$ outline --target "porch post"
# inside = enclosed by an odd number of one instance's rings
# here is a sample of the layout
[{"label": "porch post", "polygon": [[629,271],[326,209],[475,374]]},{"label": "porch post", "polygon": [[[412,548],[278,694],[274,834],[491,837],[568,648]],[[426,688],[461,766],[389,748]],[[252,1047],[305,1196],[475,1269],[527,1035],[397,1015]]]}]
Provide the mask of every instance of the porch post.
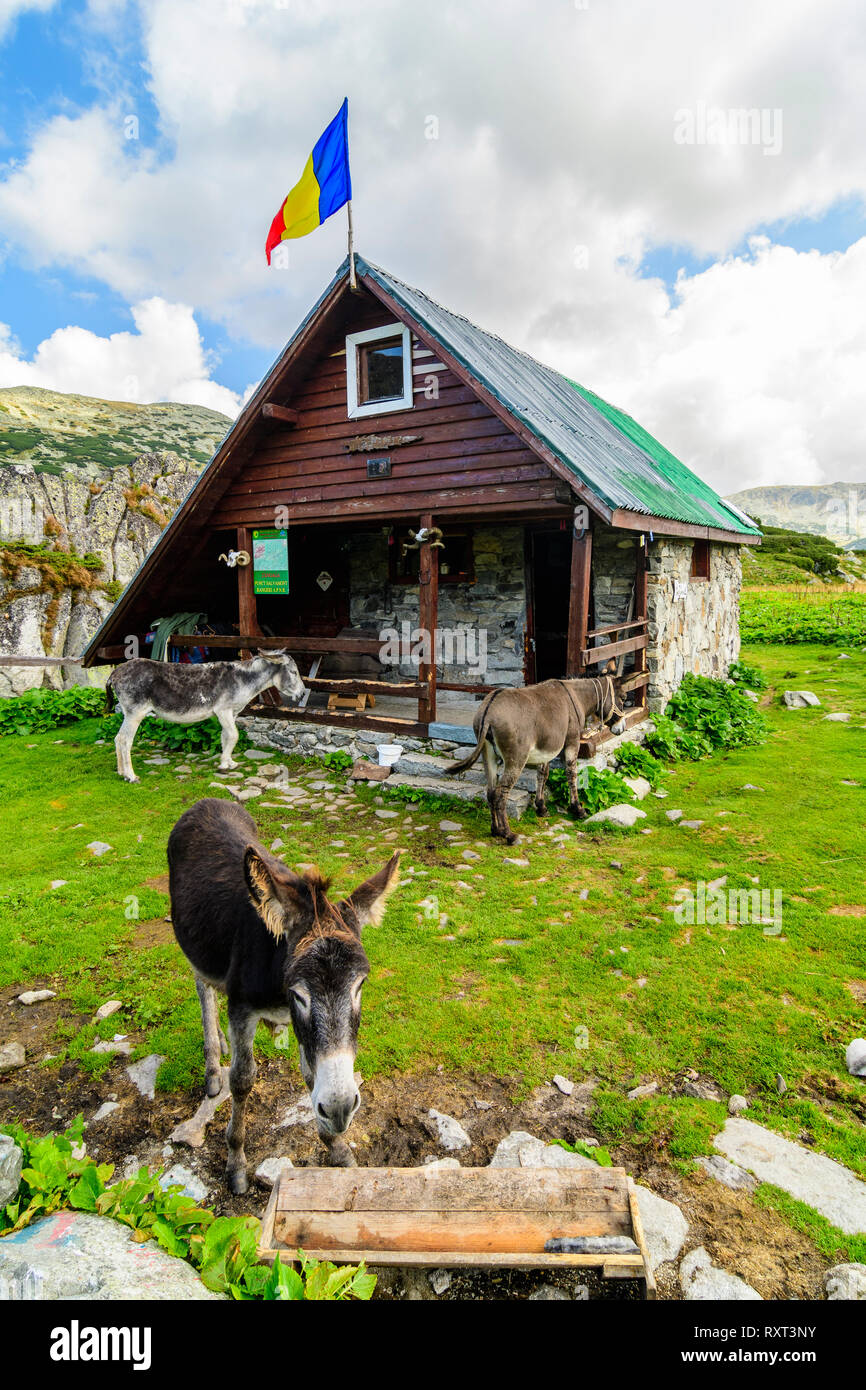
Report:
[{"label": "porch post", "polygon": [[590,590],[592,543],[592,530],[587,527],[583,534],[573,531],[566,666],[565,678],[569,679],[579,676],[583,668],[580,653],[586,647]]},{"label": "porch post", "polygon": [[[252,560],[248,566],[237,566],[239,613],[239,627],[240,635],[257,635],[260,631],[257,618],[256,596],[254,590],[254,572]],[[240,525],[237,529],[237,549],[246,551],[252,558],[251,528]],[[251,654],[250,650],[244,649],[240,653],[241,659],[249,659]]]},{"label": "porch post", "polygon": [[[646,625],[643,630],[648,635],[647,573],[648,569],[648,540],[643,534],[640,538],[636,564],[635,593],[635,618],[643,620]],[[648,668],[648,647],[635,651],[634,669],[636,673],[645,673]],[[648,695],[647,685],[643,684],[637,691],[637,703],[642,707],[646,707]]]},{"label": "porch post", "polygon": [[[419,698],[419,722],[428,724],[436,720],[436,662],[435,641],[438,618],[438,561],[436,553],[429,543],[422,543],[419,553],[419,625],[424,643],[429,637],[431,661],[419,663],[418,680],[427,684],[427,694]],[[421,528],[433,529],[433,516],[429,512],[421,516]]]}]

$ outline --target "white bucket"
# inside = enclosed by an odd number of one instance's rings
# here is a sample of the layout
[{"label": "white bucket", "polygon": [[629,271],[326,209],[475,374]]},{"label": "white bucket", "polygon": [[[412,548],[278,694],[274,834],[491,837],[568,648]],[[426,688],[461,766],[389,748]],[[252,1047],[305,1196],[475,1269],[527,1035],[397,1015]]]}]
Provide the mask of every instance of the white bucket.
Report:
[{"label": "white bucket", "polygon": [[380,766],[391,766],[397,762],[402,754],[403,750],[402,746],[398,744],[383,744],[377,746]]}]

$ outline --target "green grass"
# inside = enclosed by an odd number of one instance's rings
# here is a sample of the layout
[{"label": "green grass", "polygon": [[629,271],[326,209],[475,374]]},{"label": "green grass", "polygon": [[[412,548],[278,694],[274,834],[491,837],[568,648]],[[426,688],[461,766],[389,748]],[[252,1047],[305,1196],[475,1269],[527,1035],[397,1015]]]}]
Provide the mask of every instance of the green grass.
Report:
[{"label": "green grass", "polygon": [[[357,804],[332,817],[250,804],[265,844],[279,834],[287,864],[311,860],[335,879],[335,896],[350,889],[386,860],[395,844],[405,847],[403,886],[389,904],[384,924],[364,937],[373,968],[365,999],[358,1064],[365,1074],[471,1069],[513,1079],[517,1096],[554,1072],[601,1078],[593,1120],[603,1142],[663,1145],[677,1166],[708,1149],[725,1116],[719,1104],[663,1095],[671,1079],[688,1066],[751,1098],[750,1116],[795,1139],[807,1131],[815,1147],[866,1176],[865,1085],[846,1074],[843,1048],[864,1029],[863,1008],[847,985],[866,979],[864,918],[830,911],[864,905],[866,655],[840,660],[833,647],[747,648],[742,659],[762,666],[768,680],[770,734],[766,744],[675,766],[663,779],[668,798],[644,801],[650,834],[577,827],[555,815],[546,825],[529,812],[519,827],[530,838],[511,850],[489,839],[484,810],[447,802],[447,816],[466,828],[458,846],[437,829],[441,811],[389,802],[398,819],[375,818],[376,786],[359,789]],[[127,1030],[141,1036],[141,1050],[167,1055],[158,1083],[163,1090],[202,1084],[200,1019],[192,976],[173,941],[133,949],[139,922],[165,917],[169,900],[145,882],[166,872],[165,846],[170,827],[187,806],[210,791],[212,763],[200,764],[186,783],[175,781],[173,763],[148,775],[145,746],[135,748],[142,783],[127,787],[115,778],[113,745],[91,743],[99,724],[91,720],[74,727],[0,741],[5,885],[0,902],[0,985],[46,978],[83,1014],[110,996],[124,999],[127,1011],[99,1026],[67,1030],[51,1050],[97,1072],[111,1064],[89,1053],[94,1037]],[[779,888],[783,895],[783,933],[768,938],[759,925],[685,927],[669,911],[676,890],[725,875],[730,888]],[[778,698],[783,688],[813,688],[823,708],[787,712]],[[625,1100],[625,1089],[653,1077],[663,1092],[639,1103]],[[683,830],[665,818],[668,807],[705,822],[699,831]],[[94,860],[84,847],[94,838],[110,842],[112,852]],[[850,725],[822,722],[826,711],[850,710]],[[418,904],[432,893],[439,902],[432,917]],[[529,858],[529,868],[506,865],[505,856]],[[780,1098],[774,1083],[779,1071],[790,1089]],[[320,770],[341,792],[345,776]],[[311,765],[277,756],[294,772]],[[468,846],[481,856],[468,863],[461,855]]]},{"label": "green grass", "polygon": [[741,630],[744,641],[782,644],[825,643],[843,647],[863,645],[866,641],[866,593],[856,591],[841,593],[837,590],[817,588],[813,590],[792,590],[744,589],[741,598]]}]

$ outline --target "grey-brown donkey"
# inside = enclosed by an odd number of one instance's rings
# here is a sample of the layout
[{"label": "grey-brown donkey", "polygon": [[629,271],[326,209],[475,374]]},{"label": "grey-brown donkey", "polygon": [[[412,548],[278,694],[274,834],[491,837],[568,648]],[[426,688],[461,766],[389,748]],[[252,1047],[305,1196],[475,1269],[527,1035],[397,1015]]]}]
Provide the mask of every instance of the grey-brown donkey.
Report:
[{"label": "grey-brown donkey", "polygon": [[[526,765],[537,769],[535,808],[538,815],[547,814],[546,790],[550,761],[561,753],[566,763],[570,796],[570,812],[581,819],[587,814],[580,802],[577,776],[579,748],[588,716],[596,712],[603,723],[621,712],[613,675],[607,674],[599,677],[564,680],[551,679],[526,688],[503,688],[487,695],[474,716],[473,727],[478,741],[469,756],[445,769],[450,774],[461,772],[472,766],[483,753],[488,786],[487,798],[491,813],[491,835],[503,837],[509,845],[517,839],[507,819],[507,798]],[[497,756],[503,767],[498,772]]]},{"label": "grey-brown donkey", "polygon": [[195,973],[203,1020],[207,1094],[214,1097],[220,1089],[220,1054],[228,1049],[219,1026],[215,989],[226,994],[231,1052],[232,1113],[228,1129],[227,1182],[236,1195],[249,1188],[244,1148],[246,1103],[256,1075],[253,1040],[259,1018],[279,1027],[291,1023],[298,1041],[300,1068],[309,1091],[318,1132],[329,1151],[329,1162],[341,1166],[355,1163],[350,1147],[342,1138],[361,1102],[354,1076],[362,987],[371,967],[360,940],[363,926],[381,921],[387,898],[398,882],[399,850],[386,865],[337,904],[328,900],[328,884],[315,870],[297,875],[259,843],[251,815],[234,803],[205,798],[187,810],[175,825],[167,842],[172,920],[177,941]]}]

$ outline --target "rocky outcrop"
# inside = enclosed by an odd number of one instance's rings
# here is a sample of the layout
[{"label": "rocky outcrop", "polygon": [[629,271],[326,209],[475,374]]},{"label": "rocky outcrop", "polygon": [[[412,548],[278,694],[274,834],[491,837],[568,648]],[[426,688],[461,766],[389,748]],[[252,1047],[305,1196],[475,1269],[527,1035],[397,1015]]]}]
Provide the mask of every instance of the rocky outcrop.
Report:
[{"label": "rocky outcrop", "polygon": [[[97,471],[95,476],[41,472],[29,461],[0,467],[0,651],[3,655],[70,657],[79,656],[201,472],[201,462],[185,460],[172,453],[147,453],[128,465]],[[43,685],[60,688],[84,682],[100,682],[105,674],[73,666],[0,666],[0,698]]]}]

